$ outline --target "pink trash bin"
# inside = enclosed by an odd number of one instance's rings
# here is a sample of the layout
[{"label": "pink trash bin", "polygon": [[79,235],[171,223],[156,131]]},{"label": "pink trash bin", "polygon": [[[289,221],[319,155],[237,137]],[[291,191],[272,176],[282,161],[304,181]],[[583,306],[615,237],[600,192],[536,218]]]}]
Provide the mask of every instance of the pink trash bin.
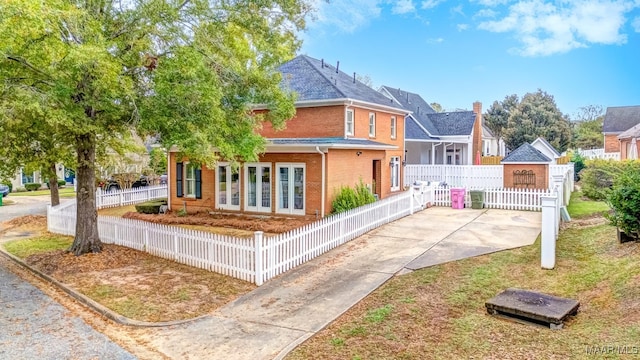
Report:
[{"label": "pink trash bin", "polygon": [[464,209],[465,197],[465,188],[452,188],[451,187],[450,192],[452,207],[454,209]]}]

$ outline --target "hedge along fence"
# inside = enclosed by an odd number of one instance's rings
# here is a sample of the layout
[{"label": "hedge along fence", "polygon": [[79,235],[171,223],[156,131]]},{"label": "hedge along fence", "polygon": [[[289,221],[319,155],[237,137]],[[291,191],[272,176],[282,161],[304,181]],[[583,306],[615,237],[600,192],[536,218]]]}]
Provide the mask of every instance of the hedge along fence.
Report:
[{"label": "hedge along fence", "polygon": [[26,183],[25,182],[24,187],[27,191],[36,191],[38,190],[43,186],[39,183]]}]

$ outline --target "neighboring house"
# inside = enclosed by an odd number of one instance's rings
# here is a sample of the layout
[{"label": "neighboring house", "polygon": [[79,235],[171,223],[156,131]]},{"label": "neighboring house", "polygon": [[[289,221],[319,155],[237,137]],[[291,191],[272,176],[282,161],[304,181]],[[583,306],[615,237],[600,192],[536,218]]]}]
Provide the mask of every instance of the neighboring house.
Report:
[{"label": "neighboring house", "polygon": [[622,152],[621,142],[618,136],[640,123],[640,106],[624,106],[622,107],[611,107],[607,108],[603,122],[604,146],[604,153],[613,153]]},{"label": "neighboring house", "polygon": [[553,164],[557,163],[557,159],[561,157],[561,154],[550,144],[543,137],[539,137],[530,144],[543,154],[550,159]]},{"label": "neighboring house", "polygon": [[[43,187],[47,186],[48,179],[42,177],[40,171],[35,171],[30,173],[24,172],[24,168],[20,168],[16,173],[16,174],[13,178],[9,179],[12,184],[12,188],[14,192],[19,188],[24,188],[25,184],[30,183],[41,183]],[[65,176],[68,172],[62,164],[58,164],[56,172],[58,179],[67,179]]]},{"label": "neighboring house", "polygon": [[[355,78],[324,62],[307,56],[299,56],[279,67],[283,75],[283,87],[297,93],[296,115],[287,122],[285,130],[275,131],[267,122],[259,132],[267,139],[266,149],[257,162],[241,164],[240,171],[234,172],[228,163],[220,162],[212,169],[191,163],[185,158],[177,158],[178,148],[170,149],[168,175],[170,208],[176,210],[184,207],[188,211],[214,210],[235,213],[266,214],[286,216],[301,215],[321,217],[331,213],[331,203],[341,186],[355,186],[361,179],[380,199],[402,191],[405,120],[408,111],[401,105],[358,81]],[[257,107],[255,112],[265,110]]]},{"label": "neighboring house", "polygon": [[506,145],[503,139],[496,137],[490,129],[483,123],[482,126],[482,138],[483,144],[482,149],[482,156],[506,156]]},{"label": "neighboring house", "polygon": [[620,143],[620,160],[631,159],[633,160],[638,159],[639,150],[638,138],[640,138],[640,123],[632,127],[618,136],[618,139]]},{"label": "neighboring house", "polygon": [[380,92],[405,108],[411,111],[407,116],[405,134],[406,160],[408,164],[441,164],[464,165],[476,163],[483,151],[482,132],[482,106],[480,102],[473,103],[473,111],[435,112],[420,95],[387,86],[382,86]]}]

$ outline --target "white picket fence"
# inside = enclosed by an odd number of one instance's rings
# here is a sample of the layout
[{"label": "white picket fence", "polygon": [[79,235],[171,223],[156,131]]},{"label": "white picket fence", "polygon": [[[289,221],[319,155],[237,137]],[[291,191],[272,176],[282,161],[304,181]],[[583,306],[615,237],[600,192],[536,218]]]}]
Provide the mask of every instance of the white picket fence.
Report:
[{"label": "white picket fence", "polygon": [[100,188],[97,188],[96,193],[96,208],[99,209],[104,208],[124,206],[143,202],[154,199],[165,198],[168,196],[168,189],[167,185],[159,185],[157,186],[150,186],[112,191],[105,191]]},{"label": "white picket fence", "polygon": [[[260,285],[277,275],[314,258],[377,227],[413,213],[423,208],[427,202],[431,202],[431,191],[420,192],[410,188],[408,191],[347,212],[330,216],[301,228],[271,237],[264,237],[262,232],[255,232],[253,237],[245,238],[226,236],[122,218],[98,216],[98,232],[103,243],[122,245],[192,266],[217,272]],[[76,215],[76,207],[74,203],[48,208],[48,231],[71,236],[75,235]]]},{"label": "white picket fence", "polygon": [[503,165],[406,165],[404,172],[404,183],[407,187],[417,181],[435,181],[446,184],[453,187],[476,187],[497,188],[503,186]]},{"label": "white picket fence", "polygon": [[[504,187],[504,173],[503,165],[407,165],[405,168],[405,178],[404,182],[405,186],[409,186],[417,182],[423,181],[445,183],[450,187],[473,188],[477,189],[482,188],[495,189]],[[549,165],[549,188],[553,188],[553,175],[569,176],[571,180],[571,190],[574,186],[573,179],[574,163],[570,163],[559,165]]]},{"label": "white picket fence", "polygon": [[[466,188],[464,200],[465,207],[470,208],[472,204],[470,191],[475,190],[484,192],[484,207],[492,209],[522,210],[533,211],[541,211],[541,202],[540,198],[544,196],[550,196],[553,190],[547,189],[524,189],[516,188],[512,189],[504,188],[485,188],[481,189],[475,188]],[[452,206],[451,195],[451,188],[445,187],[438,187],[434,189],[433,202],[434,206]]]},{"label": "white picket fence", "polygon": [[594,149],[586,150],[578,149],[579,154],[587,159],[607,159],[620,160],[620,152],[615,152],[607,153],[603,147],[599,149]]}]

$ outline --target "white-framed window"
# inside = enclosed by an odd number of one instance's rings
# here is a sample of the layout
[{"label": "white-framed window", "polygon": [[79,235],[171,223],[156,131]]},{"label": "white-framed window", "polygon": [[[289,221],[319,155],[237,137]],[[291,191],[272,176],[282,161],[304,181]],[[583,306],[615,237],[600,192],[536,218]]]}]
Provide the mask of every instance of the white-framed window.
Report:
[{"label": "white-framed window", "polygon": [[391,118],[391,139],[396,139],[397,137],[397,124],[396,117],[394,116],[392,117]]},{"label": "white-framed window", "polygon": [[227,163],[218,163],[216,170],[216,207],[220,209],[235,210],[240,210],[240,174],[237,172],[233,172],[231,166]]},{"label": "white-framed window", "polygon": [[391,157],[390,165],[391,167],[391,191],[398,191],[400,188],[400,157],[396,156],[397,157]]},{"label": "white-framed window", "polygon": [[352,109],[348,109],[346,110],[345,119],[345,134],[348,135],[354,135],[354,130],[355,132],[354,125],[354,110]]},{"label": "white-framed window", "polygon": [[245,210],[259,212],[271,212],[271,186],[272,180],[271,163],[249,163],[244,166],[245,186]]},{"label": "white-framed window", "polygon": [[279,213],[305,215],[305,210],[306,192],[305,188],[306,174],[306,167],[304,163],[276,163],[276,193],[277,201],[276,212]]},{"label": "white-framed window", "polygon": [[185,181],[185,197],[192,198],[196,198],[196,174],[195,176],[196,169],[196,165],[185,161],[185,177],[184,175]]},{"label": "white-framed window", "polygon": [[376,118],[375,113],[371,112],[369,115],[369,137],[375,137],[375,136],[376,128],[375,130],[376,124],[375,125]]}]

